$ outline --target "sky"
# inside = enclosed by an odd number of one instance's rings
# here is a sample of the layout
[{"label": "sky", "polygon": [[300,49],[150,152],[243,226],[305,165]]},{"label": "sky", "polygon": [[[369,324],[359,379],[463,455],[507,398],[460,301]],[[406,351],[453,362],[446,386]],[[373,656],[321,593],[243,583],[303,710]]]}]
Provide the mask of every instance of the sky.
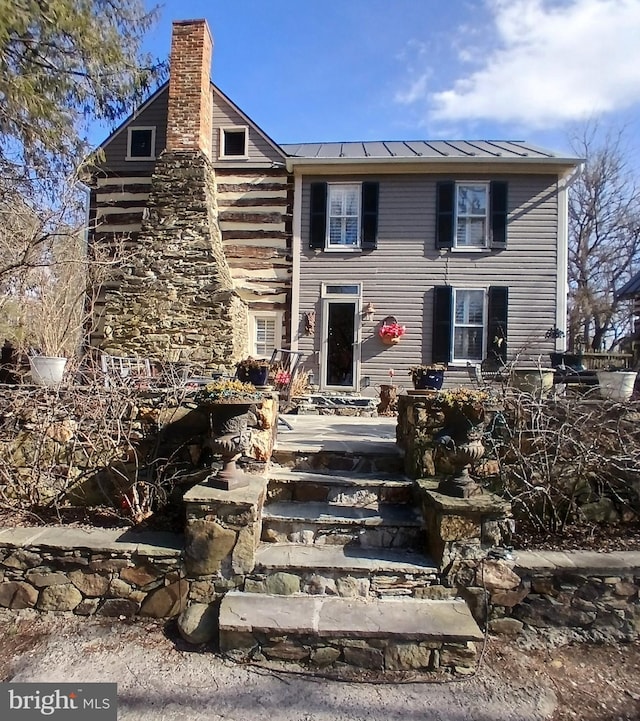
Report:
[{"label": "sky", "polygon": [[492,139],[523,140],[568,153],[571,135],[589,122],[605,129],[624,129],[628,147],[640,160],[640,0],[165,0],[157,26],[148,33],[146,49],[163,58],[169,54],[172,20],[207,18],[214,38],[212,81],[277,143],[365,140]]}]

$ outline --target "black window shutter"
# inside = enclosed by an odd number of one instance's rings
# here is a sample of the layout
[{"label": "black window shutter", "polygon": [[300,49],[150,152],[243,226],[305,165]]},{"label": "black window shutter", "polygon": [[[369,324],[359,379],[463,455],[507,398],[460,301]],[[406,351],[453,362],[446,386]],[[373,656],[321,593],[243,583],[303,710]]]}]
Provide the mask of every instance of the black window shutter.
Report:
[{"label": "black window shutter", "polygon": [[508,189],[508,184],[504,181],[492,181],[490,185],[490,204],[491,226],[491,247],[496,248],[506,248],[507,240]]},{"label": "black window shutter", "polygon": [[488,335],[487,340],[488,358],[499,360],[506,364],[507,356],[508,294],[508,287],[494,286],[489,288],[488,299],[488,316],[487,331]]},{"label": "black window shutter", "polygon": [[436,247],[440,249],[453,247],[454,235],[454,215],[455,193],[455,183],[452,181],[442,181],[437,183],[436,208]]},{"label": "black window shutter", "polygon": [[310,220],[309,247],[315,249],[321,249],[325,248],[326,228],[327,204],[327,183],[323,182],[315,182],[310,184]]},{"label": "black window shutter", "polygon": [[451,359],[452,331],[452,306],[453,292],[451,286],[439,286],[434,288],[433,323],[432,354],[432,361],[438,363],[448,363]]},{"label": "black window shutter", "polygon": [[377,246],[378,212],[379,182],[362,182],[362,207],[361,246],[363,250],[374,250]]}]

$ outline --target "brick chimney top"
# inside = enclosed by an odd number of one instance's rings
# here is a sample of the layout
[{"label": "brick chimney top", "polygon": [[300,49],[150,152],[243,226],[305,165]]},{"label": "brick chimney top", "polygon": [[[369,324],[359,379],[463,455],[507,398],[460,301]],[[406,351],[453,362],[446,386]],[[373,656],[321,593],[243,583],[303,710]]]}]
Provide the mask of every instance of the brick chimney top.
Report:
[{"label": "brick chimney top", "polygon": [[210,158],[212,153],[212,102],[210,84],[210,74],[213,46],[213,40],[206,19],[174,21],[173,26],[170,67],[167,131],[167,151],[200,150]]}]

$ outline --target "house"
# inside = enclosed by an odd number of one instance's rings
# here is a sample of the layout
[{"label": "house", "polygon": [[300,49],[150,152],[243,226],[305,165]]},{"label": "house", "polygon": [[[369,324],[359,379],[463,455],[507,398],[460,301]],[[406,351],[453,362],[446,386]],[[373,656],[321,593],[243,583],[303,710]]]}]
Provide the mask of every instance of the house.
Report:
[{"label": "house", "polygon": [[[579,160],[516,141],[417,141],[278,144],[209,80],[212,43],[206,21],[174,22],[170,79],[101,145],[104,155],[92,188],[93,239],[108,242],[124,232],[136,254],[120,283],[105,294],[103,326],[94,341],[111,352],[135,352],[161,359],[192,359],[209,365],[229,363],[245,354],[268,355],[275,346],[301,351],[303,363],[322,390],[340,393],[364,391],[388,380],[391,368],[400,379],[412,364],[448,362],[447,383],[468,380],[467,366],[493,353],[503,358],[546,358],[564,342],[546,331],[566,327],[567,190]],[[395,321],[407,330],[398,344],[384,345],[378,331],[382,324]]]}]

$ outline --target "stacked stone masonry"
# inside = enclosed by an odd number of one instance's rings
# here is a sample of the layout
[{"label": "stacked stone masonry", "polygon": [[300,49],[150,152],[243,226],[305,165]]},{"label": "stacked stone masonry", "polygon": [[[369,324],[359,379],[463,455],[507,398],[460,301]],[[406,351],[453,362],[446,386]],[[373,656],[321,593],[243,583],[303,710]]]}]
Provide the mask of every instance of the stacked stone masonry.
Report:
[{"label": "stacked stone masonry", "polygon": [[123,269],[119,286],[106,292],[103,349],[114,355],[138,355],[164,361],[189,361],[214,369],[229,369],[246,354],[248,346],[248,321],[247,308],[234,289],[230,270],[223,250],[216,198],[214,170],[204,154],[195,152],[164,152],[156,164],[148,202],[149,216],[144,223],[129,265]]},{"label": "stacked stone masonry", "polygon": [[[0,606],[15,610],[31,608],[41,611],[66,611],[85,616],[94,615],[118,618],[135,616],[163,618],[176,616],[186,607],[189,587],[179,549],[180,539],[172,538],[168,547],[143,548],[143,543],[116,540],[122,533],[105,531],[95,535],[73,529],[70,533],[56,529],[0,529]],[[17,541],[21,537],[28,539],[33,536],[33,543],[23,546]]]}]

